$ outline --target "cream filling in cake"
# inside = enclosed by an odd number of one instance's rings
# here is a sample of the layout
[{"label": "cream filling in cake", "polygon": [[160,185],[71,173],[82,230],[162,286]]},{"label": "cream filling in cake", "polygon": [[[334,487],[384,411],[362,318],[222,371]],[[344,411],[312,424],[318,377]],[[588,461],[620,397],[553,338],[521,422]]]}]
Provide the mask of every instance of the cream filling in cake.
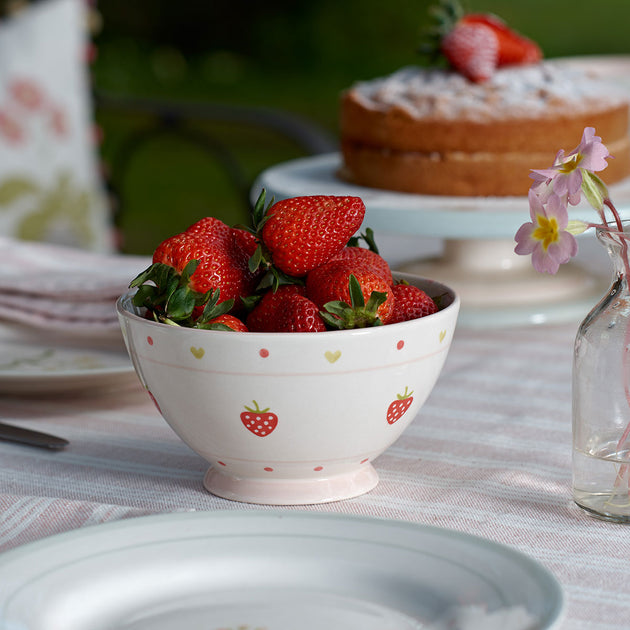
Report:
[{"label": "cream filling in cake", "polygon": [[[548,168],[552,165],[548,163],[549,154],[542,152],[536,152],[526,153],[509,151],[500,153],[480,151],[472,153],[457,151],[451,151],[443,153],[435,152],[425,153],[413,151],[398,151],[386,148],[384,149],[372,149],[386,157],[405,156],[409,159],[418,159],[433,162],[448,161],[466,163],[472,162],[483,163],[495,163],[499,155],[503,162],[521,162],[526,160],[528,164],[539,164],[531,168]],[[606,145],[612,155],[627,151],[630,146],[630,137],[608,143]],[[362,147],[361,150],[371,150],[367,147]]]}]

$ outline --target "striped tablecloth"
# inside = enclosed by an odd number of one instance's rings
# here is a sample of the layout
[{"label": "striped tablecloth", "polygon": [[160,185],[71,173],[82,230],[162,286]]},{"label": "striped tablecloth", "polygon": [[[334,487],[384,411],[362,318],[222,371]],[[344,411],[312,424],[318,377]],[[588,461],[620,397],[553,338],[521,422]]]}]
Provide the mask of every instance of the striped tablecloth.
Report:
[{"label": "striped tablecloth", "polygon": [[[576,324],[478,331],[459,328],[438,384],[417,417],[401,438],[374,463],[382,481],[372,492],[355,499],[317,506],[287,508],[399,519],[458,530],[510,545],[538,559],[558,577],[566,592],[568,611],[562,628],[610,630],[630,626],[630,602],[626,602],[630,531],[625,527],[591,519],[571,502],[571,360]],[[206,464],[175,436],[135,381],[128,390],[110,394],[47,398],[3,397],[0,401],[0,418],[21,425],[55,433],[70,439],[70,447],[57,453],[0,442],[0,552],[63,531],[109,521],[163,512],[202,510],[248,510],[269,508],[231,502],[210,495],[201,487]]]}]

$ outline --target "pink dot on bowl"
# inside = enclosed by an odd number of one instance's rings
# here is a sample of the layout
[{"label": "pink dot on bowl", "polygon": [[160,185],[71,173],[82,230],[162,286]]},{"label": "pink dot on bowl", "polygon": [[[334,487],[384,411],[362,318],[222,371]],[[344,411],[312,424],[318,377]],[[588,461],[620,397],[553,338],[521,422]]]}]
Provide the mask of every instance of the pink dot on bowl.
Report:
[{"label": "pink dot on bowl", "polygon": [[266,358],[269,356],[269,352],[268,349],[264,348],[262,348],[261,350],[260,348],[259,354],[262,358]]},{"label": "pink dot on bowl", "polygon": [[152,346],[154,342],[153,341],[152,337],[148,336],[147,339],[148,344]]},{"label": "pink dot on bowl", "polygon": [[397,344],[397,349],[399,349],[399,350],[403,348],[405,342],[403,340],[399,340]]},{"label": "pink dot on bowl", "polygon": [[323,470],[323,466],[318,466],[313,469],[313,470],[318,472]]},{"label": "pink dot on bowl", "polygon": [[220,461],[217,462],[217,463],[222,466],[226,466],[226,464],[224,462]]},{"label": "pink dot on bowl", "polygon": [[265,467],[264,470],[264,471],[269,472],[273,472],[273,468],[269,467]]}]

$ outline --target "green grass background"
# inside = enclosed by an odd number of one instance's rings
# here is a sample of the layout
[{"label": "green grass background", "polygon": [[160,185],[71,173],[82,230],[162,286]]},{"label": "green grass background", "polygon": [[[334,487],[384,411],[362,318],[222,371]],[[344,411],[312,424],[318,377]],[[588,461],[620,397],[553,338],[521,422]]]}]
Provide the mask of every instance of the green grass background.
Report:
[{"label": "green grass background", "polygon": [[[429,21],[428,8],[432,2],[400,0],[338,0],[257,2],[214,0],[167,3],[150,0],[101,0],[102,28],[95,39],[99,52],[91,70],[95,88],[118,96],[176,100],[206,104],[242,105],[275,108],[310,120],[336,139],[339,93],[354,81],[387,74],[400,67],[421,62],[415,50]],[[131,153],[125,147],[138,134],[153,128],[151,117],[96,107],[95,116],[104,133],[101,155],[110,181],[119,196],[118,221],[122,236],[122,251],[146,254],[167,237],[204,216],[215,215],[229,223],[247,221],[248,207],[213,155],[194,142],[186,142],[171,132],[153,136]],[[470,10],[496,13],[518,30],[538,41],[547,57],[592,54],[630,54],[630,2],[626,0],[521,0],[472,0],[465,5]],[[261,128],[209,121],[192,125],[192,134],[224,144],[241,164],[248,184],[268,166],[305,155],[304,149],[286,138]]]}]

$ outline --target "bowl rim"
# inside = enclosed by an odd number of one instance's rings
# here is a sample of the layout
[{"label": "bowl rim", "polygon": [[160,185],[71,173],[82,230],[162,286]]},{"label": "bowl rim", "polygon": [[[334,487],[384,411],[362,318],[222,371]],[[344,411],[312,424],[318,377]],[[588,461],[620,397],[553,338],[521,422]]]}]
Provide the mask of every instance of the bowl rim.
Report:
[{"label": "bowl rim", "polygon": [[[460,307],[460,297],[452,288],[440,282],[413,274],[401,272],[393,272],[394,279],[401,279],[432,286],[431,295],[449,294],[452,298],[451,303],[433,314],[411,320],[380,326],[342,330],[328,330],[320,332],[252,332],[242,333],[239,338],[252,338],[286,336],[308,338],[320,338],[331,335],[340,336],[375,334],[385,334],[411,326],[427,325],[419,322],[434,322],[438,319],[450,317],[453,311],[458,312]],[[144,318],[129,309],[129,302],[137,289],[131,289],[120,295],[116,301],[116,309],[119,316],[151,326],[157,327],[161,329],[168,328],[175,331],[184,331],[208,334],[223,334],[227,331],[212,330],[174,326]]]}]

